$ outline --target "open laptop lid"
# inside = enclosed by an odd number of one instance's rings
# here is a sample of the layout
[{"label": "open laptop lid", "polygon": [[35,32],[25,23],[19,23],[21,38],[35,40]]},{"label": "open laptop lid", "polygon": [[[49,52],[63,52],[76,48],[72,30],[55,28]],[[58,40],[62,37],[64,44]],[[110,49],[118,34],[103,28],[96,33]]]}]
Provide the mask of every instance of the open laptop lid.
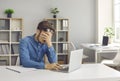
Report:
[{"label": "open laptop lid", "polygon": [[68,72],[69,72],[79,69],[82,63],[83,49],[79,49],[77,50],[71,51],[70,55],[69,64],[69,68]]}]

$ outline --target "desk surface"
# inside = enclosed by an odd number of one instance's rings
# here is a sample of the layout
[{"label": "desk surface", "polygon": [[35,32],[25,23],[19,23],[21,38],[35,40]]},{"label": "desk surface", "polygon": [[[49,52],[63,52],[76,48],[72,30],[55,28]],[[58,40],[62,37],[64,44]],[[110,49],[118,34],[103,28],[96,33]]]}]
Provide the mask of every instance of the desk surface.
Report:
[{"label": "desk surface", "polygon": [[119,72],[104,65],[100,64],[82,64],[81,68],[73,72],[69,73],[56,72],[48,70],[39,70],[41,69],[34,71],[29,72],[25,72],[19,73],[15,72],[5,69],[5,66],[1,66],[0,69],[0,80],[3,81],[120,81],[120,72]]},{"label": "desk surface", "polygon": [[120,45],[114,44],[110,44],[107,46],[103,46],[99,44],[94,44],[84,43],[80,45],[86,48],[100,52],[117,52],[119,50],[120,46]]}]

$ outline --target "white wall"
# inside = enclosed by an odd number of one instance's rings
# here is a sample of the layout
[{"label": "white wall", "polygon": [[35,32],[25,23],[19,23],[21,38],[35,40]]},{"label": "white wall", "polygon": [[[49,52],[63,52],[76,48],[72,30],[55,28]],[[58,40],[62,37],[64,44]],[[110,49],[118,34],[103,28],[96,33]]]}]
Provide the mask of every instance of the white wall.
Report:
[{"label": "white wall", "polygon": [[107,27],[113,27],[113,0],[97,0],[96,2],[97,6],[96,4],[97,10],[96,9],[97,13],[97,26],[95,27],[99,28],[97,30],[97,34],[96,38],[97,38],[96,42],[99,43],[103,42],[102,41],[102,38],[104,34],[104,28]]},{"label": "white wall", "polygon": [[59,11],[60,9],[60,14],[59,12],[58,17],[62,18],[66,18],[70,19],[70,40],[76,43],[77,47],[78,46],[80,45],[77,43],[94,42],[95,40],[95,0],[0,0],[0,17],[6,17],[5,13],[4,15],[4,10],[7,8],[13,8],[15,10],[15,14],[14,12],[13,17],[20,17],[24,19],[24,36],[28,35],[32,35],[34,33],[38,23],[39,22],[44,18],[51,18],[52,16],[49,11],[50,8],[54,7],[58,7]]}]

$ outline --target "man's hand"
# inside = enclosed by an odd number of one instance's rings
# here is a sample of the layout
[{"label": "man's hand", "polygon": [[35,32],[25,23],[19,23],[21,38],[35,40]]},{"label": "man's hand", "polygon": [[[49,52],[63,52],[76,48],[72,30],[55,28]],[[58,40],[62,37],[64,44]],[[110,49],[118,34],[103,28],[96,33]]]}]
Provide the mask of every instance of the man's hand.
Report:
[{"label": "man's hand", "polygon": [[60,64],[54,63],[50,64],[46,64],[45,66],[45,69],[54,70],[59,70],[63,68],[59,65]]},{"label": "man's hand", "polygon": [[52,46],[51,40],[52,36],[52,33],[50,32],[46,32],[41,34],[43,40],[45,40],[45,41],[49,48],[50,47]]}]

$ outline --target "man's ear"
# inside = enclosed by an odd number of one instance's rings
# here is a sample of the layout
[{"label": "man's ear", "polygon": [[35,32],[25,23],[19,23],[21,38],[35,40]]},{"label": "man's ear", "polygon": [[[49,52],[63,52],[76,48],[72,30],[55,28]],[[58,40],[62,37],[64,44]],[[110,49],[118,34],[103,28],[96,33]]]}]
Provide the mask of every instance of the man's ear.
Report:
[{"label": "man's ear", "polygon": [[40,32],[41,31],[37,29],[36,32],[37,37],[38,36]]}]

